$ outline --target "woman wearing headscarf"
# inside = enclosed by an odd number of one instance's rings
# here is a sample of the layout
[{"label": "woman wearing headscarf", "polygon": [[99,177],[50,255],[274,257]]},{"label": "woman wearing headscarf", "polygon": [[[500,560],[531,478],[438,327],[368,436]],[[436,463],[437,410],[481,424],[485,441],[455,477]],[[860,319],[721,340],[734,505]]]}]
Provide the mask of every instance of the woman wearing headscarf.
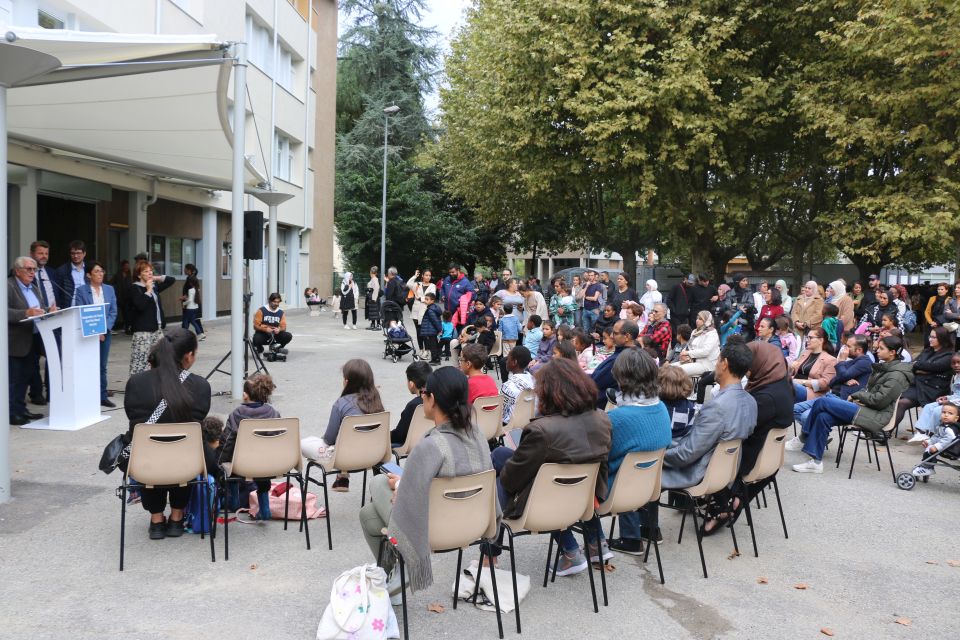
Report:
[{"label": "woman wearing headscarf", "polygon": [[658,284],[655,280],[651,279],[646,281],[645,286],[645,291],[638,302],[643,305],[644,309],[648,311],[652,309],[654,304],[662,302],[662,294],[658,290]]},{"label": "woman wearing headscarf", "polygon": [[[340,308],[344,329],[357,329],[357,303],[359,299],[359,292],[351,272],[345,272],[341,283]],[[347,318],[348,312],[352,312],[352,325],[347,326]]]},{"label": "woman wearing headscarf", "polygon": [[688,376],[700,376],[707,372],[713,371],[719,358],[720,350],[720,342],[719,335],[715,328],[712,314],[708,311],[700,311],[696,318],[696,326],[686,347],[680,354],[680,366]]},{"label": "woman wearing headscarf", "polygon": [[756,426],[752,434],[743,441],[738,475],[731,487],[715,494],[711,517],[704,524],[704,535],[713,533],[731,517],[738,517],[742,504],[741,499],[752,500],[768,482],[744,487],[740,478],[752,471],[762,450],[768,433],[771,429],[790,427],[794,421],[793,408],[794,395],[789,376],[787,366],[780,349],[768,343],[754,341],[747,345],[753,355],[753,361],[747,376],[748,381],[745,389],[756,401],[758,410]]},{"label": "woman wearing headscarf", "polygon": [[793,298],[789,295],[787,286],[784,280],[781,279],[776,281],[775,288],[780,293],[782,306],[785,314],[790,314],[793,302]]},{"label": "woman wearing headscarf", "polygon": [[853,312],[854,302],[846,292],[846,285],[841,279],[831,282],[826,292],[829,301],[839,308],[838,318],[842,324],[841,336],[844,331],[851,331],[856,328],[855,324],[855,317]]},{"label": "woman wearing headscarf", "polygon": [[794,300],[791,316],[795,329],[804,336],[811,328],[819,327],[822,321],[822,310],[824,301],[818,290],[817,282],[810,280],[801,288],[801,295]]}]

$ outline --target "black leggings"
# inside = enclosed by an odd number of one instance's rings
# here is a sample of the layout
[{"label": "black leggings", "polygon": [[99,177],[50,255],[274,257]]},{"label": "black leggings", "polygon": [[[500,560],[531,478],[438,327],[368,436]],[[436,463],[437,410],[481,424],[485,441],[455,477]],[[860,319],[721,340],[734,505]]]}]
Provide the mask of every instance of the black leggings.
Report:
[{"label": "black leggings", "polygon": [[341,312],[343,324],[345,327],[347,324],[347,319],[348,313],[352,313],[352,324],[355,325],[357,324],[357,311],[355,308],[351,310],[342,310]]},{"label": "black leggings", "polygon": [[705,400],[705,396],[707,388],[715,384],[715,377],[712,371],[703,374],[698,381],[696,391],[696,402],[702,405]]},{"label": "black leggings", "polygon": [[185,487],[178,487],[167,489],[153,489],[141,488],[141,503],[144,509],[153,514],[160,514],[164,512],[167,502],[167,497],[169,492],[169,500],[171,508],[176,509],[185,509],[189,500],[191,490],[191,486]]}]

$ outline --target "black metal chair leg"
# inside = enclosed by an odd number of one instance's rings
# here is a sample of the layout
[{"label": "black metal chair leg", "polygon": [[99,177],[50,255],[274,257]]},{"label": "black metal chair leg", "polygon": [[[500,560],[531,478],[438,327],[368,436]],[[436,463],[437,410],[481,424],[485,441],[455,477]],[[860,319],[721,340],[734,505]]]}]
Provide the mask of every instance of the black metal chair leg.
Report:
[{"label": "black metal chair leg", "polygon": [[463,549],[458,549],[457,565],[452,605],[453,609],[457,609],[459,589],[462,561]]},{"label": "black metal chair leg", "polygon": [[678,536],[678,544],[681,544],[682,541],[682,537],[684,529],[685,521],[687,516],[688,510],[685,508],[682,512],[682,518]]},{"label": "black metal chair leg", "polygon": [[[548,552],[546,558],[546,562],[544,571],[543,586],[544,587],[548,586],[547,585],[549,574],[549,570],[553,553],[553,544],[554,542],[551,534],[549,541],[548,548]],[[511,548],[513,544],[512,537],[511,540]]]},{"label": "black metal chair leg", "polygon": [[481,557],[479,565],[478,564],[477,574],[475,577],[475,584],[473,593],[471,599],[472,604],[476,605],[478,596],[480,591],[480,586],[481,578],[483,570],[483,554],[481,550]]},{"label": "black metal chair leg", "polygon": [[308,518],[307,519],[306,507],[307,485],[302,476],[298,475],[297,479],[301,489],[301,527],[305,533],[307,550],[311,549]]},{"label": "black metal chair leg", "polygon": [[229,481],[225,477],[224,481],[226,490],[225,492],[226,496],[223,502],[224,536],[224,561],[229,561],[229,537],[228,530],[229,518],[228,514],[229,492]]},{"label": "black metal chair leg", "polygon": [[617,518],[618,517],[614,515],[611,520],[610,531],[608,537],[610,540],[614,539],[615,526]]},{"label": "black metal chair leg", "polygon": [[120,546],[120,550],[119,571],[123,572],[124,566],[124,556],[125,534],[125,520],[126,512],[127,494],[126,479],[125,477],[121,489],[121,500],[122,504],[121,515]]},{"label": "black metal chair leg", "polygon": [[[590,585],[594,612],[599,614],[599,609],[593,573],[593,564],[589,558],[589,547],[586,554],[588,555],[587,562],[587,567],[589,578],[589,583]],[[584,533],[585,547],[586,545],[586,534]],[[602,566],[600,571],[603,571]],[[558,542],[558,549],[560,546]]]},{"label": "black metal chair leg", "polygon": [[750,532],[755,557],[758,557],[758,551],[754,527],[750,505],[748,499],[745,503],[745,512],[748,525]]},{"label": "black metal chair leg", "polygon": [[890,449],[889,437],[885,437],[885,446],[886,448],[892,476],[894,483],[896,483],[896,475],[893,468],[892,457]]},{"label": "black metal chair leg", "polygon": [[857,453],[860,439],[859,434],[857,435],[850,468],[848,476],[848,479],[851,479]]},{"label": "black metal chair leg", "polygon": [[655,541],[651,539],[648,542],[648,544],[653,546],[655,553],[661,585],[665,584],[664,576],[661,559],[658,546],[657,546]]},{"label": "black metal chair leg", "polygon": [[[499,598],[497,581],[495,573],[494,560],[492,553],[490,553],[488,557],[489,557],[490,566],[489,567],[494,595],[494,605],[496,613],[499,637],[502,640],[504,636],[503,631],[502,617],[499,602]],[[482,565],[484,554],[482,545],[481,548],[481,563]]]},{"label": "black metal chair leg", "polygon": [[407,599],[405,585],[406,585],[405,578],[405,567],[402,555],[397,554],[399,562],[401,575],[401,595],[403,619],[404,636],[405,640],[409,638],[408,621],[408,616]]},{"label": "black metal chair leg", "polygon": [[365,505],[366,492],[367,484],[367,471],[366,468],[363,472],[363,476],[361,498],[361,508]]},{"label": "black metal chair leg", "polygon": [[761,488],[761,495],[763,498],[763,508],[768,508],[768,504],[767,499],[765,493],[765,486]]},{"label": "black metal chair leg", "polygon": [[210,524],[210,533],[209,538],[210,542],[211,562],[215,562],[215,548],[213,532],[213,525],[212,521],[216,518],[207,519],[215,509],[209,496],[210,487],[205,478],[203,485],[202,494],[203,504],[201,507],[201,520],[203,524],[201,526],[202,533],[205,524]]},{"label": "black metal chair leg", "polygon": [[556,543],[556,550],[554,558],[553,567],[553,571],[550,582],[555,582],[561,551],[562,549],[559,540]]},{"label": "black metal chair leg", "polygon": [[704,576],[705,580],[708,577],[702,545],[702,534],[699,527],[695,506],[691,511],[692,517],[692,521],[697,539],[700,556]]},{"label": "black metal chair leg", "polygon": [[774,489],[777,501],[779,511],[784,533],[785,539],[789,538],[780,496],[777,482],[775,477],[773,477],[772,482]]},{"label": "black metal chair leg", "polygon": [[728,526],[731,532],[732,539],[734,546],[735,553],[739,556],[739,550],[738,543],[735,532],[735,520],[731,519]]},{"label": "black metal chair leg", "polygon": [[514,552],[514,541],[512,532],[509,532],[510,544],[511,575],[514,597],[515,614],[517,633],[521,634],[521,627],[519,609],[519,599],[516,578],[516,572]]},{"label": "black metal chair leg", "polygon": [[290,484],[291,476],[288,474],[284,476],[284,482],[288,485],[285,494],[284,526],[284,531],[288,530],[289,502],[290,489],[292,485]]}]

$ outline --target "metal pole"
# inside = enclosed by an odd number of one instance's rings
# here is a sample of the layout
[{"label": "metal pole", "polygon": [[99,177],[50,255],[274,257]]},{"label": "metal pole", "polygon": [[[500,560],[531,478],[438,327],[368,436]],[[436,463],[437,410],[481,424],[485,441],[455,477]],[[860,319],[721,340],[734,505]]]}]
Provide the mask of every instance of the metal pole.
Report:
[{"label": "metal pole", "polygon": [[231,320],[231,394],[234,401],[242,398],[244,345],[243,340],[244,331],[243,322],[243,278],[244,184],[245,119],[246,71],[247,63],[245,43],[234,43],[235,59],[234,67],[233,158],[232,190],[231,239],[231,294],[230,298]]},{"label": "metal pole", "polygon": [[278,230],[277,226],[278,208],[277,204],[270,204],[269,209],[268,240],[268,290],[267,295],[279,291],[278,284]]},{"label": "metal pole", "polygon": [[383,173],[382,200],[381,235],[380,270],[379,277],[382,291],[384,290],[386,273],[385,260],[386,217],[387,213],[387,177],[388,129],[389,115],[385,113],[384,140]]},{"label": "metal pole", "polygon": [[[7,86],[0,83],[0,231],[4,236],[4,240],[0,242],[0,265],[6,268],[9,263],[7,252],[6,232],[8,228],[7,171]],[[0,424],[0,505],[11,498],[11,483],[9,459],[9,424]],[[8,326],[6,322],[0,322],[0,372],[0,407],[9,409],[9,371],[7,366],[8,358]],[[0,316],[7,317],[7,301],[5,295],[1,303]]]}]

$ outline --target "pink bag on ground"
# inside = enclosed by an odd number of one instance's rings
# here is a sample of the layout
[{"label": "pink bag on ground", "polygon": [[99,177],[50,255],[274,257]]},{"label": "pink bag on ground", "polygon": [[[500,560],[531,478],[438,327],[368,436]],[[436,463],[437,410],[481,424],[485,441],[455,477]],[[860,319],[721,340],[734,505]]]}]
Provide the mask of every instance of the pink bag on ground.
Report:
[{"label": "pink bag on ground", "polygon": [[[269,503],[271,519],[283,520],[286,501],[286,492],[289,491],[289,509],[286,520],[299,521],[301,517],[301,492],[299,486],[284,482],[271,483],[271,489],[269,493]],[[306,518],[314,519],[326,517],[325,508],[318,507],[316,495],[308,492],[306,499]],[[249,513],[255,518],[259,511],[259,504],[257,492],[252,490],[249,497]]]}]

